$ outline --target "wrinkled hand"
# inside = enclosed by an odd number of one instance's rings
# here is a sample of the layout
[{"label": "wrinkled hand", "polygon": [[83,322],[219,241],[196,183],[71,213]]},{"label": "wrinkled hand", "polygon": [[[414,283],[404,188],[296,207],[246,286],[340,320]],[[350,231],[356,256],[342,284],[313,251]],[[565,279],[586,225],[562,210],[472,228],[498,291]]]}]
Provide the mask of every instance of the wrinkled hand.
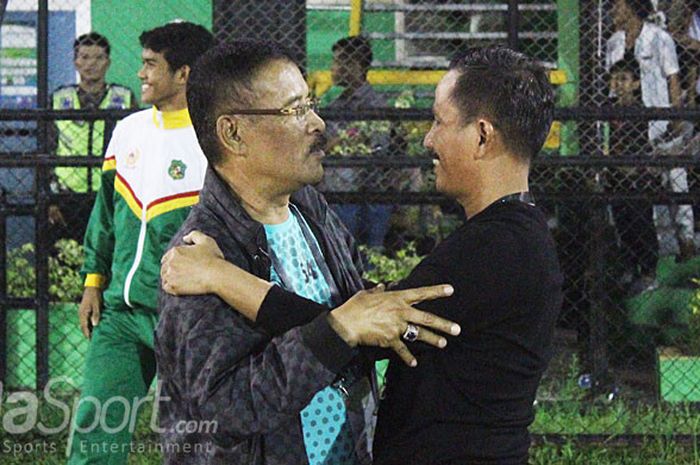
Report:
[{"label": "wrinkled hand", "polygon": [[51,225],[57,224],[66,227],[67,224],[63,215],[60,209],[57,205],[49,205],[48,210],[48,220]]},{"label": "wrinkled hand", "polygon": [[418,340],[443,349],[448,342],[445,338],[436,334],[431,329],[450,335],[458,335],[461,330],[458,324],[416,309],[411,306],[425,300],[431,300],[448,296],[454,292],[451,285],[439,285],[396,291],[385,291],[382,284],[372,290],[359,292],[345,303],[331,312],[329,318],[330,326],[351,346],[360,345],[377,346],[394,350],[404,362],[411,366],[417,366],[417,361],[401,338],[409,323],[419,325]]},{"label": "wrinkled hand", "polygon": [[216,280],[217,267],[224,260],[224,256],[214,239],[198,231],[192,231],[182,239],[187,245],[174,247],[165,254],[161,261],[161,283],[164,290],[173,295],[187,295],[206,294],[215,292],[212,286]]},{"label": "wrinkled hand", "polygon": [[101,315],[102,295],[102,290],[97,287],[85,287],[81,302],[79,306],[79,321],[82,333],[84,334],[86,338],[91,339],[92,331],[99,323]]}]

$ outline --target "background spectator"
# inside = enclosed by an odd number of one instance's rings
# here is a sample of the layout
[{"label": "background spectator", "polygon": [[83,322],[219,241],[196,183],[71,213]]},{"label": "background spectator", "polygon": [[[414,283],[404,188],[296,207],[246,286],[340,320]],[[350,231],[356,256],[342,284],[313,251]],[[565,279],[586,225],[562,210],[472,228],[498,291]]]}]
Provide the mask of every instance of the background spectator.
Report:
[{"label": "background spectator", "polygon": [[[646,107],[681,107],[681,90],[679,76],[679,67],[675,44],[670,34],[656,25],[646,21],[653,10],[650,0],[615,0],[613,7],[613,22],[616,31],[606,43],[606,67],[609,71],[613,65],[624,58],[626,54],[632,53],[639,66],[642,101]],[[656,225],[661,255],[679,254],[682,259],[694,255],[694,223],[691,205],[671,206],[654,206],[654,220]],[[669,151],[682,142],[681,138],[676,136],[680,131],[680,124],[671,128],[668,121],[652,121],[649,125],[649,139],[654,147],[660,151]],[[687,173],[685,169],[678,168],[669,170],[663,174],[665,184],[674,192],[688,192]]]},{"label": "background spectator", "polygon": [[[367,80],[367,76],[373,57],[369,40],[360,36],[342,38],[333,45],[333,61],[331,71],[334,85],[340,86],[344,89],[338,98],[329,104],[328,108],[338,108],[351,111],[372,108],[382,108],[387,106],[387,100],[374,90]],[[333,206],[343,222],[355,237],[372,247],[383,247],[392,210],[391,205],[368,203],[367,199],[360,204],[354,203],[347,203]],[[388,149],[390,128],[386,123],[369,121],[371,122],[358,124],[344,123],[329,123],[327,131],[329,138],[328,152],[352,156],[361,154],[354,151],[361,141],[370,147],[368,155],[372,156],[380,154]],[[348,167],[327,169],[323,184],[326,190],[342,192],[357,192],[363,189],[371,189],[374,184],[386,185],[385,171],[378,168],[366,171]],[[338,150],[344,142],[347,146],[348,151]],[[372,183],[372,178],[378,179],[378,183]]]},{"label": "background spectator", "polygon": [[[618,258],[622,263],[626,274],[620,282],[626,284],[632,283],[631,291],[635,293],[644,289],[652,282],[658,258],[658,243],[653,221],[652,203],[641,199],[612,204],[612,211],[617,243],[619,250]],[[628,53],[623,60],[617,62],[610,68],[610,87],[613,105],[631,108],[642,106],[639,66],[632,55]],[[642,121],[618,120],[610,122],[610,155],[615,156],[641,156],[652,153],[652,149],[647,136],[647,123]],[[616,184],[624,182],[626,188],[633,192],[639,192],[656,183],[642,167],[642,172],[636,167],[610,168],[611,182]]]},{"label": "background spectator", "polygon": [[700,63],[700,18],[698,11],[700,4],[697,0],[672,0],[667,8],[668,24],[668,30],[677,45],[677,51],[680,70],[679,75],[683,102],[687,106],[694,106],[697,94],[697,81],[698,77],[697,68]]},{"label": "background spectator", "polygon": [[[106,74],[110,65],[110,45],[107,39],[99,33],[93,32],[79,36],[74,42],[73,47],[75,68],[79,75],[79,83],[59,87],[51,96],[52,109],[63,110],[125,109],[136,107],[136,100],[133,93],[129,88],[116,84],[106,82]],[[81,242],[84,235],[89,215],[85,207],[86,200],[83,195],[69,195],[96,192],[100,186],[100,168],[89,169],[77,167],[57,167],[54,173],[55,177],[52,187],[53,193],[64,193],[61,199],[49,207],[49,220],[52,230],[52,241],[62,238],[72,238]],[[103,119],[92,122],[75,120],[59,120],[54,125],[53,146],[57,156],[103,156],[104,142],[111,134],[115,122],[108,125]]]}]

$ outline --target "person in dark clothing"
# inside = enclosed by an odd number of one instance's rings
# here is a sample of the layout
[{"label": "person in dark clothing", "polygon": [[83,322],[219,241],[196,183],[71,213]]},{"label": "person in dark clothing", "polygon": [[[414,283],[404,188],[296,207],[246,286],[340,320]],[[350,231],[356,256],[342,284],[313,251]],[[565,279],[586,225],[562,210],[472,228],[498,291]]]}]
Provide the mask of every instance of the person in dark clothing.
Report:
[{"label": "person in dark clothing", "polygon": [[[527,190],[530,165],[544,142],[552,120],[554,95],[544,70],[524,55],[502,47],[469,50],[452,61],[450,69],[436,88],[433,126],[425,138],[424,146],[433,151],[437,190],[458,201],[466,213],[467,221],[424,259],[398,287],[447,282],[456,290],[450,299],[418,304],[421,308],[458,322],[465,331],[440,352],[420,343],[411,343],[423,330],[408,324],[403,336],[417,356],[417,367],[410,370],[393,360],[388,370],[385,396],[380,405],[373,450],[374,464],[527,464],[530,441],[528,427],[534,418],[533,405],[537,387],[550,358],[553,334],[562,299],[562,278],[555,247],[544,216]],[[191,283],[190,275],[203,273],[202,281],[215,282],[221,297],[228,300],[233,289],[243,292],[263,287],[243,281],[247,275],[219,258],[215,242],[198,234],[193,246],[179,248],[165,256],[161,274],[169,292],[182,293],[202,292],[202,286]],[[250,301],[245,315],[275,333],[306,321],[326,308],[290,293],[272,292]],[[297,322],[279,316],[279,308],[298,318]]]},{"label": "person in dark clothing", "polygon": [[[222,248],[219,256],[254,274],[252,283],[227,303],[212,293],[200,296],[177,296],[161,293],[155,347],[161,391],[160,419],[164,432],[165,464],[244,464],[272,465],[337,463],[345,465],[368,464],[372,425],[366,421],[363,408],[373,402],[370,374],[355,346],[367,345],[391,347],[410,364],[413,359],[400,337],[407,324],[421,325],[422,341],[444,347],[447,340],[429,331],[431,327],[452,335],[460,331],[453,323],[409,307],[422,299],[449,296],[450,286],[392,292],[362,292],[360,256],[352,238],[318,192],[309,185],[321,180],[325,122],[315,113],[303,75],[285,50],[265,42],[238,41],[212,49],[201,57],[188,80],[187,101],[196,135],[210,165],[198,201],[170,244],[178,246],[192,229],[199,229],[215,238]],[[231,308],[245,308],[245,299],[264,295],[271,287],[269,280],[278,284],[270,296],[286,288],[330,307],[343,303],[330,312],[322,312],[303,324],[277,331],[252,323]],[[295,317],[282,307],[276,310],[275,325]],[[260,282],[264,291],[247,292]]]},{"label": "person in dark clothing", "polygon": [[[632,270],[631,278],[639,281],[631,288],[641,290],[652,282],[658,258],[658,242],[653,221],[653,203],[642,199],[636,199],[632,201],[624,201],[612,205],[612,210],[616,233],[619,242],[620,258],[624,270]],[[646,121],[616,120],[610,122],[610,155],[614,157],[650,157],[653,150],[648,138],[648,125]],[[642,108],[640,72],[638,64],[630,52],[624,58],[611,66],[609,79],[613,105],[631,108]],[[613,190],[626,190],[638,192],[657,186],[661,188],[659,180],[648,169],[632,167],[610,168],[608,182]]]},{"label": "person in dark clothing", "polygon": [[[370,41],[364,36],[352,36],[340,39],[332,46],[333,56],[331,71],[333,83],[343,88],[343,92],[327,106],[332,109],[358,110],[387,107],[387,100],[371,86],[367,78],[373,57]],[[385,237],[388,231],[392,209],[391,205],[366,202],[360,203],[348,203],[332,205],[345,225],[357,240],[371,247],[383,248]],[[381,191],[391,175],[383,168],[365,169],[354,167],[328,167],[320,188],[324,191],[348,192]],[[340,136],[340,132],[352,128],[354,122],[333,122],[328,125],[328,149],[330,156],[337,152],[344,157]],[[390,142],[390,135],[381,131],[372,131],[367,135],[372,157],[382,156],[387,153]],[[361,138],[356,135],[350,137],[349,145]],[[356,156],[360,154],[351,151],[350,155]]]}]

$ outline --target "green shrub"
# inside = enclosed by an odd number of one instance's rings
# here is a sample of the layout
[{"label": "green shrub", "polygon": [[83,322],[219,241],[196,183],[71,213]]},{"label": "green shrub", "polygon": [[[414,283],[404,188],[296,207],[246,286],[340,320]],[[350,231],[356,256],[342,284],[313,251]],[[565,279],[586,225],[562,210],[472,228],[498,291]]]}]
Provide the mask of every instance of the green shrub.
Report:
[{"label": "green shrub", "polygon": [[[55,302],[70,302],[79,300],[83,292],[82,280],[79,271],[84,259],[83,246],[74,240],[68,239],[61,239],[55,243],[56,254],[49,257],[49,292],[51,300]],[[27,243],[10,251],[7,257],[7,284],[8,294],[14,297],[29,298],[35,296],[36,274],[34,263],[35,246],[31,243]]]},{"label": "green shrub", "polygon": [[398,281],[408,276],[411,270],[422,260],[422,256],[417,255],[415,245],[412,241],[404,248],[399,250],[392,256],[385,255],[380,250],[362,246],[360,248],[361,252],[365,255],[368,265],[368,269],[365,274],[366,279],[379,283],[388,283]]}]

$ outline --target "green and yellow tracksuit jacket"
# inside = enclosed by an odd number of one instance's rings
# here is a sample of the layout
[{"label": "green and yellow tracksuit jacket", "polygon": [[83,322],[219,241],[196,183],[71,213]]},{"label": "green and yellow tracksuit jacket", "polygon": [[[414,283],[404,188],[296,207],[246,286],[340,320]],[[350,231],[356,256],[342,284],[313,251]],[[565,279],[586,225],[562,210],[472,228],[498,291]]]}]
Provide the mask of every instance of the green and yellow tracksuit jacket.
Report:
[{"label": "green and yellow tracksuit jacket", "polygon": [[200,148],[187,111],[161,112],[153,108],[132,114],[117,124],[107,150],[102,169],[102,183],[91,214],[85,238],[85,262],[82,270],[86,286],[105,287],[104,298],[105,308],[124,309],[139,307],[155,310],[157,303],[160,261],[167,245],[188,214],[191,206],[197,203],[207,167],[207,162]]}]

